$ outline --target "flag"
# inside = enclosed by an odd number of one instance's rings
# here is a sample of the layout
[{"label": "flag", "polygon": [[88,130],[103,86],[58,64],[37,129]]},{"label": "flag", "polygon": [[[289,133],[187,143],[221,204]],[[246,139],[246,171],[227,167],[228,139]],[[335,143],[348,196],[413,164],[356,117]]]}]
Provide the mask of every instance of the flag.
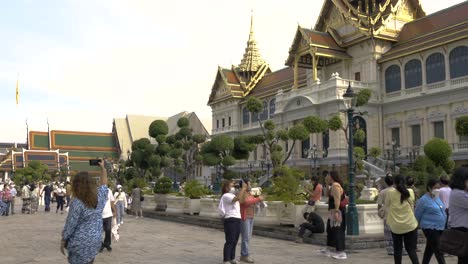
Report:
[{"label": "flag", "polygon": [[16,105],[18,105],[19,101],[19,81],[17,78],[16,87]]}]

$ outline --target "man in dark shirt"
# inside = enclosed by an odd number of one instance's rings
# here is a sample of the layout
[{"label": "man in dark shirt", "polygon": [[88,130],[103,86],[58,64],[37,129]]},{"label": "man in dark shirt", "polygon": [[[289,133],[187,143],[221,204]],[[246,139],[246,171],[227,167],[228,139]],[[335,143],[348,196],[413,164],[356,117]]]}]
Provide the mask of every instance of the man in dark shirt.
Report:
[{"label": "man in dark shirt", "polygon": [[44,196],[45,210],[45,212],[50,212],[51,192],[52,194],[53,189],[51,185],[49,184],[44,187],[42,192],[41,193],[41,197]]},{"label": "man in dark shirt", "polygon": [[303,216],[303,217],[308,221],[300,225],[300,229],[298,235],[299,236],[296,240],[297,243],[302,243],[303,241],[303,237],[306,230],[309,230],[312,234],[317,233],[324,233],[324,223],[321,217],[317,214],[313,212],[308,213],[307,211]]}]

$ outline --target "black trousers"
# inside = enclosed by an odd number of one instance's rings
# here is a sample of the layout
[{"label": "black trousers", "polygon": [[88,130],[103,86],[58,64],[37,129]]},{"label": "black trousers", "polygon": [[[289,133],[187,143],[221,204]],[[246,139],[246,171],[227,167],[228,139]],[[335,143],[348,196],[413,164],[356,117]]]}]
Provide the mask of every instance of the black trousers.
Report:
[{"label": "black trousers", "polygon": [[105,218],[103,218],[103,229],[105,233],[105,237],[104,239],[103,246],[106,247],[106,248],[111,246],[111,237],[112,219],[112,215],[111,217]]},{"label": "black trousers", "polygon": [[392,232],[393,243],[394,251],[394,263],[397,264],[401,264],[402,262],[402,256],[403,242],[404,240],[404,245],[410,259],[413,264],[419,264],[419,262],[418,257],[416,253],[417,239],[418,238],[417,227],[416,229],[407,233],[401,234],[396,234]]},{"label": "black trousers", "polygon": [[330,222],[330,220],[327,221],[327,225],[326,229],[327,235],[327,246],[331,247],[335,247],[336,251],[340,252],[345,250],[345,240],[346,220],[345,216],[346,218],[345,210],[341,209],[342,216],[343,220],[340,226],[338,227],[331,227]]},{"label": "black trousers", "polygon": [[322,223],[322,228],[319,227],[310,223],[304,223],[300,225],[300,229],[298,235],[299,237],[303,238],[305,231],[308,230],[312,233],[323,233],[323,225]]},{"label": "black trousers", "polygon": [[224,220],[224,223],[225,241],[223,252],[223,261],[225,262],[230,261],[235,259],[236,248],[238,240],[240,235],[241,225],[241,219],[237,218],[228,218]]},{"label": "black trousers", "polygon": [[57,212],[60,207],[61,212],[62,210],[63,212],[64,200],[64,196],[56,196],[57,200]]},{"label": "black trousers", "polygon": [[440,237],[442,233],[442,230],[427,229],[423,229],[423,232],[426,238],[426,245],[423,258],[422,264],[429,264],[433,254],[434,254],[439,264],[446,264],[443,253],[439,250]]}]

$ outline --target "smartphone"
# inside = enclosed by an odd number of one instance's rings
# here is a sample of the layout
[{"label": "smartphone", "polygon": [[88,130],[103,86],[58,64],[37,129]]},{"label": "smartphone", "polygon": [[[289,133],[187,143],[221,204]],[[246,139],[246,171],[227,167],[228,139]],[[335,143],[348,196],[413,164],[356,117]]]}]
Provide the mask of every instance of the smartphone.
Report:
[{"label": "smartphone", "polygon": [[89,161],[89,165],[92,166],[99,166],[99,163],[103,161],[100,159],[90,159]]}]

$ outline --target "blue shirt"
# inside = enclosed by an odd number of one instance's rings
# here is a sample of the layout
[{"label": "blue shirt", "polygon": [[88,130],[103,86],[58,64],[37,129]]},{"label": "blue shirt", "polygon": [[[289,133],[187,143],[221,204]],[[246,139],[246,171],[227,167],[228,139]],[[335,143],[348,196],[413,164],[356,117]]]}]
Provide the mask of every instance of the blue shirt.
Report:
[{"label": "blue shirt", "polygon": [[432,198],[429,194],[425,194],[418,200],[416,206],[415,211],[415,215],[421,229],[425,229],[444,230],[447,218],[445,211],[445,207],[443,203],[439,197]]}]

